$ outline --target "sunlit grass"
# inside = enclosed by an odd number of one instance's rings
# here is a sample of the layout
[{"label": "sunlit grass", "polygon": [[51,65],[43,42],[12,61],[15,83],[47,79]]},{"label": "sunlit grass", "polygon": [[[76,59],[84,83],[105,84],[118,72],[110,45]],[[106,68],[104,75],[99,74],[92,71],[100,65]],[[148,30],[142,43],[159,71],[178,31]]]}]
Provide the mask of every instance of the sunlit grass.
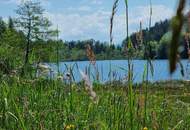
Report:
[{"label": "sunlit grass", "polygon": [[[18,81],[11,77],[12,83],[6,82],[0,84],[0,104],[2,106],[0,109],[0,128],[5,129],[62,129],[70,125],[74,126],[74,129],[114,129],[118,130],[125,129],[130,129],[130,107],[128,103],[128,96],[125,90],[125,86],[115,85],[112,87],[104,85],[97,85],[94,89],[99,97],[99,101],[95,103],[91,100],[89,95],[86,92],[83,84],[73,84],[71,91],[68,85],[64,85],[61,81],[53,81],[41,80],[32,82],[25,80]],[[176,85],[172,88],[166,87],[167,98],[163,98],[164,88],[164,84],[153,84],[148,93],[147,106],[147,129],[167,129],[175,127],[182,120],[177,129],[181,129],[190,128],[189,122],[190,120],[190,112],[189,110],[190,106],[188,101],[190,98],[189,94],[190,90],[188,87],[189,83],[181,83],[182,87],[178,90]],[[139,87],[134,89],[134,95],[133,110],[133,129],[142,129],[145,127],[143,122],[144,116],[144,104],[143,102],[144,96],[139,94],[141,93]],[[142,98],[138,109],[138,97]],[[143,94],[146,91],[142,91]]]}]

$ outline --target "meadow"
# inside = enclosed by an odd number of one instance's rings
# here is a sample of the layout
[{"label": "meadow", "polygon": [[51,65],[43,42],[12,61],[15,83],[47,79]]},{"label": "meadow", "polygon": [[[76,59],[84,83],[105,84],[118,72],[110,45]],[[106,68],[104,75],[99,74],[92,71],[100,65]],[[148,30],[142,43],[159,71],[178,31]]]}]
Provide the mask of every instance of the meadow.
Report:
[{"label": "meadow", "polygon": [[[74,52],[66,56],[70,60],[69,55],[75,54],[74,59],[83,56],[86,50],[84,59],[89,59],[89,65],[84,72],[79,69],[82,81],[76,82],[73,78],[73,66],[66,66],[67,70],[65,73],[60,73],[60,70],[52,70],[43,63],[53,61],[59,69],[61,53],[59,49],[64,47],[63,42],[59,40],[59,30],[49,30],[50,22],[43,15],[44,11],[38,2],[27,1],[20,5],[16,11],[18,17],[13,21],[10,17],[8,25],[1,20],[0,51],[0,129],[5,130],[99,130],[190,130],[190,81],[186,80],[172,80],[149,83],[149,77],[154,74],[154,67],[152,61],[155,57],[153,46],[155,46],[155,42],[148,41],[143,39],[143,32],[141,22],[139,32],[135,33],[138,47],[133,43],[129,35],[129,23],[128,0],[125,0],[126,14],[126,29],[127,35],[125,40],[125,44],[117,49],[121,57],[127,58],[127,68],[119,68],[126,72],[125,78],[126,82],[119,80],[113,80],[111,76],[112,70],[110,70],[110,81],[103,83],[98,81],[101,72],[97,69],[96,62],[97,58],[92,45],[87,43],[85,47],[80,44],[83,50],[79,53],[76,48]],[[180,0],[177,9],[176,14],[171,21],[171,36],[169,42],[169,48],[166,49],[168,54],[169,68],[170,76],[174,73],[178,64],[181,70],[181,75],[184,76],[185,71],[180,59],[179,44],[182,37],[180,33],[183,31],[183,24],[185,15],[183,13],[186,4],[186,0]],[[134,73],[134,66],[133,61],[135,56],[134,50],[147,61],[143,67],[142,83],[133,83]],[[114,19],[117,9],[119,0],[114,0],[110,22],[110,41],[105,53],[111,60],[113,47],[113,27]],[[146,39],[151,39],[151,29],[153,10],[151,0],[149,11],[150,15],[149,22],[149,26],[147,29]],[[189,42],[190,36],[188,32],[185,36],[185,43],[187,47],[184,52],[190,58],[190,53]],[[56,71],[57,75],[53,78],[49,78],[51,71]],[[92,72],[90,66],[95,70],[94,81],[90,77]],[[46,40],[50,37],[57,38],[56,40]],[[51,45],[46,48],[42,47],[46,45]],[[48,55],[42,52],[44,51],[48,52]],[[117,51],[112,54],[119,54]],[[186,26],[187,22],[189,15],[186,19]],[[39,46],[36,49],[37,42]],[[70,44],[67,49],[70,50]],[[43,44],[49,42],[51,44]]]},{"label": "meadow", "polygon": [[[58,130],[63,129],[67,130],[72,129],[85,130],[103,130],[112,129],[116,130],[133,129],[144,130],[148,129],[153,130],[162,130],[160,129],[169,130],[186,130],[190,129],[190,93],[189,82],[179,81],[173,81],[149,84],[148,91],[146,92],[143,84],[134,85],[133,94],[133,101],[130,107],[127,85],[117,83],[99,84],[94,83],[94,90],[96,93],[96,99],[93,98],[84,87],[85,83],[84,82],[78,83],[65,84],[60,80],[48,80],[44,79],[28,80],[20,79],[14,76],[8,78],[0,83],[0,92],[1,90],[0,99],[0,128],[5,130],[18,129],[28,130],[37,129],[41,130],[50,129]],[[132,123],[130,119],[132,113]],[[132,112],[130,109],[132,107]]]}]

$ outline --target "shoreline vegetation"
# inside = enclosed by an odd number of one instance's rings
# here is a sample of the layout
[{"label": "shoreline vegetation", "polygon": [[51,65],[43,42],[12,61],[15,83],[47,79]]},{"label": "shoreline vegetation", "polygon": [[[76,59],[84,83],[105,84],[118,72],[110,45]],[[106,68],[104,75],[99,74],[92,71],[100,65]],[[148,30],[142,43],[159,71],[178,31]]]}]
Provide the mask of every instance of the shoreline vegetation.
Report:
[{"label": "shoreline vegetation", "polygon": [[[77,61],[75,60],[81,61],[88,60],[85,50],[89,44],[93,51],[96,56],[96,60],[103,60],[107,59],[114,60],[127,59],[126,50],[124,49],[127,43],[125,38],[121,44],[111,44],[111,45],[107,42],[103,42],[92,39],[73,41],[65,41],[55,38],[59,36],[59,30],[52,30],[50,34],[46,34],[45,33],[43,37],[39,35],[36,40],[32,40],[30,44],[31,49],[29,58],[34,58],[31,60],[37,60],[43,62],[56,62],[57,54],[59,55],[59,61]],[[171,20],[167,20],[158,22],[153,26],[149,28],[144,29],[140,28],[139,32],[132,33],[129,37],[133,47],[129,50],[133,52],[132,59],[146,59],[144,53],[145,49],[145,45],[142,41],[149,43],[151,48],[150,54],[152,59],[169,59],[168,54],[171,37]],[[11,54],[12,51],[19,52],[15,57],[21,61],[23,56],[24,55],[20,52],[24,52],[26,48],[24,44],[27,40],[26,36],[22,30],[17,30],[17,21],[13,18],[10,17],[7,24],[1,17],[0,20],[0,47],[3,48],[0,52],[1,57],[8,58]],[[180,48],[180,57],[183,59],[188,59],[188,46],[186,42],[186,38],[190,35],[185,31],[188,26],[188,22],[187,15],[184,19],[184,24],[179,44]],[[48,26],[52,25],[49,22]]]},{"label": "shoreline vegetation", "polygon": [[[186,16],[183,12],[186,4],[186,0],[179,0],[179,2],[176,14],[171,20],[158,23],[152,28],[153,9],[151,0],[149,9],[150,15],[148,28],[143,30],[141,21],[139,32],[129,35],[128,25],[129,19],[128,4],[128,0],[125,0],[126,14],[126,38],[121,46],[115,46],[113,42],[113,28],[114,18],[119,4],[119,0],[114,0],[110,22],[110,44],[104,43],[92,40],[63,42],[59,37],[59,29],[51,30],[51,22],[43,16],[44,10],[38,2],[28,1],[21,3],[16,11],[17,17],[9,19],[7,24],[0,17],[0,129],[5,130],[61,130],[157,130],[190,130],[190,81],[173,80],[150,83],[148,78],[154,74],[154,67],[152,61],[157,58],[162,59],[168,57],[171,75],[176,69],[176,64],[179,62],[182,76],[185,72],[183,66],[180,61],[183,58],[190,58],[190,54],[189,41],[190,37],[189,33],[190,13]],[[116,59],[119,57],[126,60],[127,68],[122,68],[126,73],[125,79],[119,81],[114,81],[111,68],[109,72],[109,82],[103,84],[98,81],[100,74],[96,62],[99,59],[107,59],[111,58]],[[62,59],[70,59],[75,60],[88,59],[89,63],[85,70],[78,69],[82,78],[82,82],[76,83],[73,74],[74,65],[66,65],[67,70],[63,73],[60,73],[59,64]],[[134,71],[133,59],[139,57],[146,60],[146,65],[142,66],[143,70],[142,83],[138,84],[133,83]],[[49,66],[45,65],[44,61],[54,62],[57,66],[57,73],[56,78],[48,79],[48,73],[52,71]],[[94,81],[89,80],[93,69],[95,70]],[[169,27],[170,23],[173,26]]]},{"label": "shoreline vegetation", "polygon": [[[102,59],[104,60],[100,59],[96,59],[97,63],[99,61],[127,61],[127,59]],[[60,63],[65,62],[86,62],[90,61],[87,59],[85,60],[60,60]],[[151,61],[157,61],[161,60],[162,62],[162,60],[170,62],[167,60],[169,59],[155,59]],[[145,61],[145,59],[133,59],[132,61],[138,60],[142,61],[140,60]],[[190,60],[187,58],[182,59],[180,60],[188,60],[186,61]],[[48,62],[44,61],[44,63],[51,63],[53,62]],[[55,64],[57,63],[52,63]]]},{"label": "shoreline vegetation", "polygon": [[[88,93],[88,89],[83,87],[85,85],[84,81],[78,84],[72,83],[72,85],[65,84],[60,80],[53,80],[39,79],[35,80],[21,79],[17,77],[13,77],[8,80],[0,83],[0,122],[0,128],[5,130],[12,129],[65,129],[67,130],[72,129],[105,129],[103,130],[112,129],[116,129],[121,130],[126,129],[130,129],[129,120],[128,120],[130,112],[128,108],[127,88],[128,84],[122,85],[115,83],[109,83],[105,85],[98,84],[94,84],[93,89],[97,97],[93,97]],[[179,130],[184,129],[190,129],[190,123],[189,125],[190,117],[189,109],[190,101],[190,87],[189,89],[190,82],[178,81],[169,81],[165,82],[160,82],[147,84],[149,87],[147,103],[147,123],[146,127],[150,129],[163,129],[167,128],[171,129],[175,128]],[[143,84],[140,84],[133,86],[134,93],[133,108],[135,112],[133,116],[134,120],[134,130],[140,130],[144,129],[143,121],[144,117],[142,113],[144,112],[145,99],[144,95],[146,91]],[[70,126],[74,128],[65,128]]]}]

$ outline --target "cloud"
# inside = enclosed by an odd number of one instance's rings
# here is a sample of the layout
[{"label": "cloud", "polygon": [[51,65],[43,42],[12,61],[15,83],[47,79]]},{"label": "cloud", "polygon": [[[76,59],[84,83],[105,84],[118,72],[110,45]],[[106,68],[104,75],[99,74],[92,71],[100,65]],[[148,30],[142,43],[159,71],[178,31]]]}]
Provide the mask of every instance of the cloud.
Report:
[{"label": "cloud", "polygon": [[[150,15],[150,11],[149,6],[140,6],[136,8],[132,11],[130,16],[132,20],[130,21],[132,25],[133,24],[134,24],[138,22],[139,24],[139,21],[142,21],[146,23],[148,22]],[[174,11],[166,6],[162,5],[153,5],[152,9],[153,8],[152,22],[154,23],[158,21],[166,19],[172,17],[172,16],[174,13]]]},{"label": "cloud", "polygon": [[106,2],[103,0],[82,0],[81,3],[84,4],[89,3],[87,4],[96,5],[102,5],[103,3],[103,1]]},{"label": "cloud", "polygon": [[[135,32],[139,30],[139,26],[140,22],[141,21],[143,25],[143,29],[144,28],[148,27],[149,24],[150,12],[149,6],[139,6],[129,10],[129,33],[131,33]],[[171,18],[173,16],[174,12],[173,10],[163,5],[153,5],[153,9],[152,22],[152,27],[156,22],[160,22],[159,21]],[[115,17],[115,22],[114,27],[115,25],[114,31],[115,41],[117,42],[123,40],[125,38],[126,34],[125,24],[126,20],[125,14],[119,14],[119,15]]]},{"label": "cloud", "polygon": [[[26,1],[29,1],[27,0],[1,0],[0,2],[4,3],[5,4],[17,4],[18,5]],[[41,2],[42,6],[46,7],[49,6],[50,6],[50,1],[46,0],[33,0],[31,1],[37,2]]]},{"label": "cloud", "polygon": [[102,4],[102,0],[91,0],[92,5],[93,4],[100,5]]},{"label": "cloud", "polygon": [[[97,39],[95,40],[109,41],[109,25],[111,12],[107,11],[100,10],[98,11],[86,14],[82,14],[78,13],[77,12],[68,14],[69,13],[56,13],[58,14],[46,13],[46,14],[56,27],[58,24],[60,31],[61,29],[61,36],[59,36],[65,40],[80,40],[92,38]],[[134,8],[130,9],[129,14],[130,12],[129,19],[129,27],[130,33],[134,32],[138,30],[140,21],[144,22],[143,23],[144,28],[148,26],[149,16],[149,6],[139,6]],[[118,14],[115,16],[114,23],[114,40],[116,43],[120,43],[125,37],[126,33],[125,24],[125,15],[123,12],[122,14]],[[172,17],[173,13],[173,10],[163,5],[153,5],[153,7],[152,26],[156,22],[168,18]],[[89,8],[85,8],[81,7],[80,9],[83,10],[89,10]],[[163,12],[164,9],[164,14]]]},{"label": "cloud", "polygon": [[73,7],[69,7],[65,10],[73,12],[79,11],[82,12],[88,12],[92,10],[92,7],[88,6],[81,6],[77,8]]},{"label": "cloud", "polygon": [[82,15],[77,13],[73,14],[56,14],[46,13],[46,16],[48,16],[50,20],[54,23],[55,26],[58,25],[60,30],[61,30],[61,37],[64,39],[70,40],[73,39],[73,40],[84,39],[93,38],[98,39],[103,36],[106,36],[103,34],[107,34],[108,30],[108,26],[107,21],[109,21],[109,16],[108,12],[99,11],[88,15]]}]

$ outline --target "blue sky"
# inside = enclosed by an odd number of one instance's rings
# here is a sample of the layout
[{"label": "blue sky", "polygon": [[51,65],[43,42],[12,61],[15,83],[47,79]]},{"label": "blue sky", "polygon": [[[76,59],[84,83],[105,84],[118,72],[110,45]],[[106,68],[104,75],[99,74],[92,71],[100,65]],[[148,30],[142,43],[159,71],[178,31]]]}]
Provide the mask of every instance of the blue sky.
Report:
[{"label": "blue sky", "polygon": [[[94,40],[109,41],[109,26],[110,18],[112,7],[114,0],[34,0],[41,2],[44,9],[46,9],[45,15],[52,21],[54,29],[58,25],[60,32],[60,38],[64,40],[81,40],[93,38]],[[148,27],[149,9],[149,0],[129,0],[129,29],[130,33],[134,32],[138,30],[140,21],[143,23],[143,28]],[[163,20],[171,17],[175,13],[174,11],[176,6],[177,0],[152,0],[153,8],[153,25],[157,21]],[[124,39],[126,34],[125,27],[125,9],[124,0],[120,0],[117,13],[114,20],[114,41],[117,45]],[[24,0],[0,0],[0,16],[6,19],[10,16],[15,17],[15,13],[14,11],[19,3]]]}]

